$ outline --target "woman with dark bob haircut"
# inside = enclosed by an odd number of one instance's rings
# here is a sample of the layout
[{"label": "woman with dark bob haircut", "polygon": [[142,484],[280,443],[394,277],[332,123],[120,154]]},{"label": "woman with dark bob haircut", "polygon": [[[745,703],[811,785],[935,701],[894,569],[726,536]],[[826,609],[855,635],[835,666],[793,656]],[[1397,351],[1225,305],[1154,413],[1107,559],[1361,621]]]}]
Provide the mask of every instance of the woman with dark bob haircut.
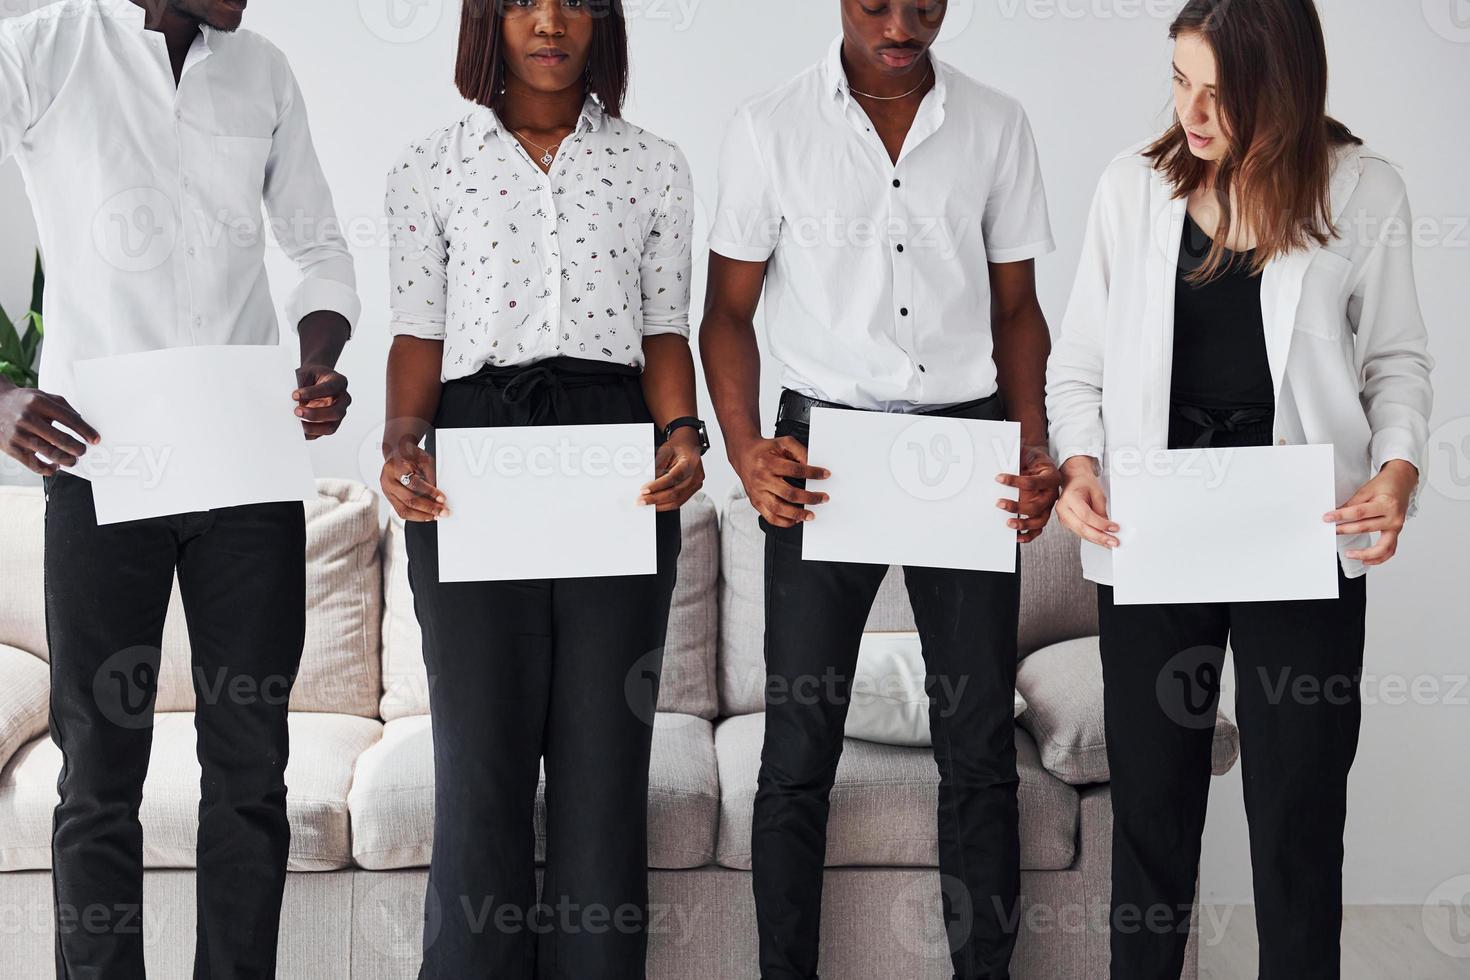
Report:
[{"label": "woman with dark bob haircut", "polygon": [[[405,525],[410,575],[428,670],[436,785],[433,853],[426,904],[424,980],[641,980],[645,975],[648,909],[646,812],[653,718],[680,541],[679,509],[703,484],[704,425],[697,418],[689,317],[693,194],[688,164],[678,147],[621,119],[628,74],[627,40],[621,0],[466,0],[455,82],[476,109],[411,146],[389,174],[386,208],[391,228],[392,333],[381,487]],[[657,474],[638,502],[657,509],[657,574],[502,582],[440,583],[437,520],[456,505],[436,485],[434,430],[444,428],[647,423]],[[542,895],[536,897],[534,810],[541,764],[545,763],[546,849]]]},{"label": "woman with dark bob haircut", "polygon": [[[1096,194],[1073,297],[1049,366],[1048,406],[1065,482],[1057,516],[1083,539],[1085,571],[1099,586],[1100,627],[1113,812],[1112,975],[1117,980],[1177,980],[1184,960],[1206,812],[1220,674],[1227,644],[1232,648],[1260,952],[1260,980],[1327,980],[1339,977],[1343,852],[1348,777],[1358,743],[1367,571],[1390,560],[1413,506],[1428,438],[1432,365],[1414,279],[1407,193],[1399,171],[1327,113],[1327,59],[1319,16],[1311,0],[1189,0],[1172,26],[1175,118],[1165,135],[1111,163]],[[1111,554],[1131,533],[1108,517],[1108,468],[1162,449],[1332,445],[1338,509],[1322,516],[1338,534],[1338,596],[1325,600],[1128,606],[1114,601]]]}]

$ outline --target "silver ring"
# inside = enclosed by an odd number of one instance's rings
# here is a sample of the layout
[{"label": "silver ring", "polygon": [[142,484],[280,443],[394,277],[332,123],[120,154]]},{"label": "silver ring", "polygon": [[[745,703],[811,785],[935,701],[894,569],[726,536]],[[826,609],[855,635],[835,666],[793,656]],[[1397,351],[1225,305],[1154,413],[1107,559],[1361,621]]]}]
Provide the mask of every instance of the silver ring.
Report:
[{"label": "silver ring", "polygon": [[406,488],[410,487],[414,478],[414,474],[410,472],[403,475],[399,478],[400,484]]}]

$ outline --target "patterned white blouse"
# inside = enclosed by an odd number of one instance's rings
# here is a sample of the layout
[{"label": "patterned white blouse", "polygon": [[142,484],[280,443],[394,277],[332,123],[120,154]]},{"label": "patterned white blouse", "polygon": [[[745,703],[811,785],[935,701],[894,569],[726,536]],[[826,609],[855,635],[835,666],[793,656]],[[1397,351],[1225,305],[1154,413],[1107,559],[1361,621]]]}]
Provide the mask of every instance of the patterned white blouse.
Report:
[{"label": "patterned white blouse", "polygon": [[482,106],[461,121],[411,146],[389,174],[386,207],[390,230],[391,332],[444,342],[442,380],[469,376],[485,365],[506,366],[565,356],[643,367],[643,336],[674,333],[689,337],[694,197],[689,167],[680,148],[621,119],[611,118],[589,97],[573,133],[562,142],[549,174],[542,172],[492,110]]}]

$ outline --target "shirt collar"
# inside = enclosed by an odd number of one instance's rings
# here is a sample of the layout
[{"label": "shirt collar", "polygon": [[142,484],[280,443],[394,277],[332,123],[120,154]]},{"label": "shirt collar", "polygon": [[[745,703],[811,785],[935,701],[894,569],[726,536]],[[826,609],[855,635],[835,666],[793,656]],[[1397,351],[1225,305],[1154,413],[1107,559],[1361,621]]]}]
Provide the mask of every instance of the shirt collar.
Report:
[{"label": "shirt collar", "polygon": [[[129,0],[104,0],[103,7],[115,17],[140,31],[147,31],[147,13],[143,7]],[[201,54],[207,55],[212,52],[211,40],[216,32],[208,25],[200,24],[200,39],[197,43],[201,45]]]},{"label": "shirt collar", "polygon": [[[834,98],[840,98],[845,108],[851,99],[851,91],[842,60],[843,35],[839,35],[831,44],[822,68],[824,79],[824,91]],[[948,68],[935,54],[931,45],[928,55],[935,74],[933,94],[937,103],[943,107],[947,94],[946,76]]]},{"label": "shirt collar", "polygon": [[[590,94],[586,97],[573,134],[600,130],[606,118],[606,112],[597,100]],[[480,112],[482,124],[487,135],[494,134],[512,135],[504,126],[496,112],[491,108],[482,106]]]}]

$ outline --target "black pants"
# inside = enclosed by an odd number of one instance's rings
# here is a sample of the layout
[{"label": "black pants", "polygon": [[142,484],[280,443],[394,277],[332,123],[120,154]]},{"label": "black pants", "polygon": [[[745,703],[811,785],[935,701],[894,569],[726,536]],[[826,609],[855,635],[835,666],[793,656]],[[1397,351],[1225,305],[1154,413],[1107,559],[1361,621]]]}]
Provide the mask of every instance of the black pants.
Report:
[{"label": "black pants", "polygon": [[[1367,580],[1348,580],[1340,574],[1340,598],[1320,601],[1118,606],[1109,587],[1098,588],[1113,815],[1112,975],[1115,980],[1176,980],[1183,965],[1210,783],[1211,749],[1226,642],[1235,653],[1236,706],[1260,948],[1260,980],[1333,980],[1340,976],[1341,880],[1347,780],[1358,742]],[[1261,445],[1271,439],[1271,419],[1212,433],[1176,412],[1171,425],[1171,446],[1190,445],[1205,437],[1216,446]]]},{"label": "black pants", "polygon": [[[886,566],[801,560],[802,527],[780,529],[761,522],[766,533],[766,727],[753,820],[753,884],[759,931],[761,976],[767,980],[809,980],[817,976],[827,817],[861,637]],[[1013,918],[1019,891],[1018,783],[1013,716],[1019,606],[1019,575],[908,566],[905,577],[926,660],[932,739],[940,777],[937,818],[944,913],[956,975],[965,980],[1006,978],[1015,940]],[[976,418],[1001,418],[999,399],[955,414]],[[807,426],[783,420],[776,433],[807,441]]]},{"label": "black pants", "polygon": [[53,830],[53,874],[57,927],[57,973],[59,980],[130,980],[144,977],[142,831],[138,816],[149,759],[163,626],[176,571],[192,646],[202,790],[197,857],[197,941],[195,978],[274,978],[279,920],[289,844],[284,774],[288,753],[287,706],[302,652],[305,629],[305,522],[301,503],[250,506],[98,527],[90,482],[64,474],[47,480],[45,567],[51,686],[50,731],[64,758]]},{"label": "black pants", "polygon": [[[671,511],[657,516],[658,570],[656,575],[507,582],[440,584],[437,525],[412,522],[407,531],[410,574],[428,669],[436,775],[434,845],[426,904],[424,980],[643,980],[647,939],[647,793],[652,733],[667,622],[680,548],[679,514]],[[561,358],[524,370],[491,369],[445,386],[435,426],[456,427],[650,422],[637,374]],[[534,872],[534,804],[543,757],[546,783],[546,861],[539,907]]]}]

